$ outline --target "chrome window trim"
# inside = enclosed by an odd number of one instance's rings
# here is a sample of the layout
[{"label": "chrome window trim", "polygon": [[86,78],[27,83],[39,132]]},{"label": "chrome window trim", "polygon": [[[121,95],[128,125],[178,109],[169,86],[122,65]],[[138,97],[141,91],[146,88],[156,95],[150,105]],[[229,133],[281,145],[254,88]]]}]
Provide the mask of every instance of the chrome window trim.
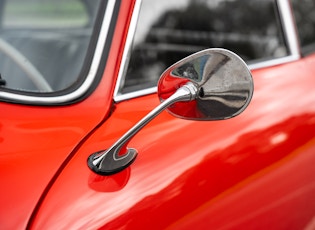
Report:
[{"label": "chrome window trim", "polygon": [[[142,4],[142,0],[138,0],[135,4],[133,11],[132,17],[130,23],[126,40],[123,54],[119,71],[114,91],[114,101],[120,101],[119,98],[125,98],[124,96],[127,95],[127,94],[121,94],[119,92],[120,89],[123,84],[124,78],[125,75],[128,67],[132,47],[136,28],[140,12],[141,4]],[[132,97],[128,96],[126,98],[127,99],[139,96],[138,95],[137,91],[129,93],[128,93],[129,96],[131,94],[131,96]],[[155,92],[151,90],[152,91],[147,92],[147,89],[139,90],[141,91],[145,91],[140,95],[144,95],[148,94],[153,93]],[[121,99],[121,100],[125,100],[126,99]]]},{"label": "chrome window trim", "polygon": [[[284,39],[286,40],[289,51],[290,54],[284,57],[269,60],[255,63],[249,65],[250,70],[252,70],[269,67],[286,63],[298,60],[301,57],[300,52],[298,37],[292,12],[291,7],[289,0],[276,0],[277,4],[284,35]],[[142,0],[137,0],[134,10],[128,33],[123,55],[122,60],[114,93],[114,101],[118,102],[138,97],[143,96],[157,92],[157,87],[148,88],[124,94],[120,94],[119,91],[127,69],[133,40],[140,11],[140,7]]]},{"label": "chrome window trim", "polygon": [[278,7],[280,16],[281,22],[283,26],[285,39],[286,39],[289,49],[291,52],[291,56],[298,58],[302,57],[301,56],[300,52],[300,48],[298,36],[298,33],[296,29],[295,22],[293,14],[291,7],[290,0],[277,0]]},{"label": "chrome window trim", "polygon": [[94,55],[92,61],[89,71],[84,82],[79,88],[72,92],[64,95],[56,96],[33,96],[17,94],[10,92],[0,92],[0,98],[10,100],[8,101],[21,102],[35,104],[43,104],[47,105],[52,104],[60,104],[72,101],[84,95],[88,91],[92,84],[95,78],[100,62],[108,33],[114,10],[115,6],[116,0],[108,0],[107,5],[105,10],[100,32],[95,49]]}]

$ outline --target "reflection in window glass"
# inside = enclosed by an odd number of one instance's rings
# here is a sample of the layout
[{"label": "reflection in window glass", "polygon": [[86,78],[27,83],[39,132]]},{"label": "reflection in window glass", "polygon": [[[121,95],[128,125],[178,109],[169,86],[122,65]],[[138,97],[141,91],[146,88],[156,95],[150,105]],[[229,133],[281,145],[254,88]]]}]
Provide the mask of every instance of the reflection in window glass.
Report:
[{"label": "reflection in window glass", "polygon": [[315,51],[315,10],[314,12],[315,6],[315,0],[291,0],[292,6],[293,6],[294,14],[297,26],[300,42],[302,47],[302,51],[306,53],[313,52]]},{"label": "reflection in window glass", "polygon": [[206,48],[217,47],[225,48],[233,51],[239,55],[248,62],[254,62],[286,56],[288,52],[283,40],[282,32],[278,23],[278,16],[275,1],[271,0],[262,1],[258,0],[245,1],[239,0],[164,0],[157,1],[148,0],[144,0],[141,7],[129,64],[125,78],[124,84],[121,89],[122,93],[155,86],[160,74],[169,66],[188,55]]},{"label": "reflection in window glass", "polygon": [[33,0],[12,0],[0,1],[0,16],[1,20],[0,29],[0,73],[6,84],[0,87],[4,89],[12,89],[24,92],[54,92],[64,90],[82,81],[80,75],[85,59],[92,34],[97,12],[99,8],[101,0]]}]

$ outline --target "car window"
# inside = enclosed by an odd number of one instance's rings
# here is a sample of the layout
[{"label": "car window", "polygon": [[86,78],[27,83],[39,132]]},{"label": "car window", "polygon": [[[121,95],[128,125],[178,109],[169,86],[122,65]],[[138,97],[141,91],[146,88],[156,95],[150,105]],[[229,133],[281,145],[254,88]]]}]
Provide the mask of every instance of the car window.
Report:
[{"label": "car window", "polygon": [[85,8],[82,2],[78,0],[73,0],[63,1],[59,0],[51,1],[35,0],[37,1],[23,0],[10,0],[5,4],[5,8],[3,16],[3,24],[2,24],[4,28],[22,27],[27,28],[43,28],[52,27],[59,28],[79,26],[85,26],[87,23],[89,18],[88,13]]},{"label": "car window", "polygon": [[67,89],[84,80],[80,73],[86,60],[87,53],[93,30],[93,26],[100,2],[100,0],[86,1],[88,0],[8,0],[0,0],[0,68],[2,89],[9,90],[16,90],[20,92],[36,92],[34,93],[58,92]]},{"label": "car window", "polygon": [[302,52],[306,54],[306,53],[310,53],[315,51],[315,10],[314,12],[315,6],[315,1],[313,0],[291,0],[292,5],[295,18],[297,26],[297,29],[300,41],[300,44],[302,48]]},{"label": "car window", "polygon": [[150,0],[143,0],[141,7],[128,66],[125,70],[124,78],[119,90],[120,94],[155,86],[161,73],[169,66],[184,57],[190,54],[207,48],[216,47],[225,48],[234,51],[244,59],[247,63],[258,62],[265,60],[282,57],[288,55],[288,49],[286,48],[281,28],[279,24],[279,16],[276,7],[276,2],[272,0],[260,1],[262,0],[253,0],[249,1],[237,0],[163,0],[158,1]]}]

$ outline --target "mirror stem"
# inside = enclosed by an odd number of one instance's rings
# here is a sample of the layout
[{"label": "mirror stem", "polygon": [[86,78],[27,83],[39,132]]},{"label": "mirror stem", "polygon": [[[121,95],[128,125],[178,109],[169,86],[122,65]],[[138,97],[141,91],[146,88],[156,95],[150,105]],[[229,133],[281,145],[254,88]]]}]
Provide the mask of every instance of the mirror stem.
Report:
[{"label": "mirror stem", "polygon": [[188,82],[177,90],[177,91],[149,113],[128,131],[117,141],[108,149],[104,151],[98,152],[91,155],[88,159],[88,166],[95,172],[102,175],[110,175],[118,172],[129,166],[135,159],[137,154],[137,150],[132,148],[127,148],[127,145],[132,137],[147,124],[154,118],[158,115],[168,107],[176,102],[185,101],[190,101],[195,99],[197,94],[197,90],[196,86],[192,82]]}]

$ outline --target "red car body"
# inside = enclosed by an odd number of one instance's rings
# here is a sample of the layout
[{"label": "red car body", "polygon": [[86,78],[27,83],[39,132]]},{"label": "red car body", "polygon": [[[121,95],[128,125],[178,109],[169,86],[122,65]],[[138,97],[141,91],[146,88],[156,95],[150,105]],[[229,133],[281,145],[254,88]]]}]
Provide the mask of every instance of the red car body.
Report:
[{"label": "red car body", "polygon": [[87,159],[90,154],[109,147],[140,119],[160,103],[157,96],[153,94],[113,103],[113,95],[135,1],[124,0],[121,4],[103,76],[96,88],[86,99],[69,105],[57,106],[35,106],[1,102],[0,141],[1,145],[0,164],[1,185],[0,200],[0,229],[193,229],[315,229],[315,166],[315,92],[314,88],[315,54],[287,63],[259,69],[252,71],[255,86],[252,101],[245,111],[234,119],[206,122],[183,120],[164,112],[145,127],[128,143],[139,151],[138,157],[130,167],[112,176],[97,175],[87,167]]}]

